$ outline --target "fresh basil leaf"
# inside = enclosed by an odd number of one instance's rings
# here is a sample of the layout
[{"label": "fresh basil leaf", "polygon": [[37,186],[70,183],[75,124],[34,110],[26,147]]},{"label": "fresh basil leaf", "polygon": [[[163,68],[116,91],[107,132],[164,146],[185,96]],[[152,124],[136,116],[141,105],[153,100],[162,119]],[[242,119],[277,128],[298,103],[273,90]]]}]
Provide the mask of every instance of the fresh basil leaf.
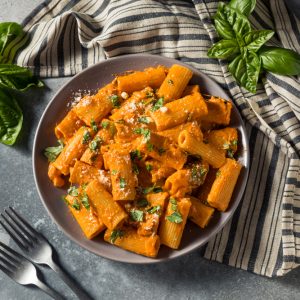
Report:
[{"label": "fresh basil leaf", "polygon": [[0,90],[0,142],[7,145],[12,145],[15,143],[18,136],[22,128],[23,116],[22,112],[16,100],[7,92]]},{"label": "fresh basil leaf", "polygon": [[57,146],[47,147],[44,152],[44,154],[48,159],[49,162],[51,162],[55,161],[57,157],[62,151],[64,147],[64,145],[62,141],[60,140],[58,140],[59,145]]},{"label": "fresh basil leaf", "polygon": [[236,9],[238,11],[242,14],[246,16],[249,16],[254,9],[256,5],[256,0],[231,0],[228,5],[232,8]]},{"label": "fresh basil leaf", "polygon": [[16,23],[12,22],[2,22],[4,23],[0,23],[0,63],[11,63],[13,60],[17,51],[22,47],[24,46],[27,41],[27,37],[25,37],[25,33],[20,25]]},{"label": "fresh basil leaf", "polygon": [[76,210],[80,210],[80,204],[76,198],[74,198],[73,200],[73,204],[72,202],[71,207],[72,207]]},{"label": "fresh basil leaf", "polygon": [[125,178],[121,177],[120,178],[120,182],[119,183],[120,189],[124,189],[127,185]]},{"label": "fresh basil leaf", "polygon": [[136,204],[138,208],[139,207],[145,207],[149,204],[147,200],[145,199],[141,199],[139,200],[138,200]]},{"label": "fresh basil leaf", "polygon": [[234,76],[238,83],[251,92],[254,93],[256,92],[256,87],[260,72],[261,67],[261,63],[259,58],[255,53],[251,52],[247,52],[236,57],[229,65],[228,68],[231,74]]},{"label": "fresh basil leaf", "polygon": [[179,224],[183,222],[183,220],[182,216],[180,212],[176,211],[177,212],[174,212],[170,215],[166,217],[166,219],[173,223]]},{"label": "fresh basil leaf", "polygon": [[68,194],[74,197],[77,197],[79,195],[79,191],[78,188],[77,188],[74,186],[70,186],[70,187],[67,191]]},{"label": "fresh basil leaf", "polygon": [[300,73],[300,55],[297,53],[289,49],[280,48],[276,47],[270,47],[264,46],[259,50],[258,54],[262,62],[262,68],[270,72],[281,75],[288,75],[286,76],[299,75]]},{"label": "fresh basil leaf", "polygon": [[44,86],[43,82],[35,78],[30,70],[16,65],[8,64],[0,64],[0,86],[11,89],[21,91],[25,91],[29,88],[34,86],[37,87],[42,87]]},{"label": "fresh basil leaf", "polygon": [[91,208],[90,207],[89,200],[88,196],[86,192],[83,192],[83,193],[80,198],[82,205],[87,209]]},{"label": "fresh basil leaf", "polygon": [[119,238],[123,237],[125,233],[123,233],[125,232],[119,229],[115,229],[117,230],[113,230],[110,237],[110,242],[114,244],[117,238]]},{"label": "fresh basil leaf", "polygon": [[154,104],[151,109],[152,113],[153,112],[161,108],[164,104],[164,97],[162,97],[158,99]]},{"label": "fresh basil leaf", "polygon": [[247,33],[251,31],[251,27],[250,23],[247,18],[236,10],[228,6],[221,2],[219,5],[218,10],[214,18],[215,22],[216,30],[220,36],[226,39],[234,39],[238,36],[241,37]]},{"label": "fresh basil leaf", "polygon": [[136,157],[139,161],[140,160],[142,159],[142,155],[140,151],[141,150],[133,150],[131,151],[130,152],[130,156],[132,161],[136,160],[135,159]]},{"label": "fresh basil leaf", "polygon": [[263,44],[264,44],[270,39],[271,39],[274,34],[274,31],[268,30],[254,30],[250,32],[245,34],[243,37],[243,39],[245,43],[245,45],[249,51],[257,52]]},{"label": "fresh basil leaf", "polygon": [[155,206],[154,206],[147,210],[147,212],[151,214],[158,213],[160,212],[161,208],[161,206],[159,205]]},{"label": "fresh basil leaf", "polygon": [[147,128],[137,128],[133,130],[134,133],[143,135],[145,141],[149,141],[151,137],[151,131]]},{"label": "fresh basil leaf", "polygon": [[160,187],[153,185],[152,187],[148,187],[143,189],[143,194],[154,193],[158,193],[163,191],[164,190]]},{"label": "fresh basil leaf", "polygon": [[144,217],[144,212],[142,210],[138,210],[134,209],[129,212],[130,216],[130,218],[134,221],[138,222],[142,222]]},{"label": "fresh basil leaf", "polygon": [[222,40],[213,45],[208,51],[208,57],[212,58],[225,59],[229,59],[231,58],[240,52],[239,50],[239,46],[236,40],[234,39],[229,40],[223,39]]}]

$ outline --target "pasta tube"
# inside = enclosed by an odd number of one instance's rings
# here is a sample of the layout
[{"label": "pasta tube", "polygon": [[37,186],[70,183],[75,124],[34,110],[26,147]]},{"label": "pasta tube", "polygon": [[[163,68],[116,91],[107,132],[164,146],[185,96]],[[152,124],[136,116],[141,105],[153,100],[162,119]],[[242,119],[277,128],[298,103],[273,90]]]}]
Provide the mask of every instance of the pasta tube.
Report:
[{"label": "pasta tube", "polygon": [[165,79],[159,89],[157,93],[159,97],[164,97],[164,99],[165,103],[178,99],[182,94],[193,74],[191,70],[183,66],[174,64],[171,68],[170,68],[166,78]]},{"label": "pasta tube", "polygon": [[55,187],[60,187],[64,186],[65,182],[65,180],[60,176],[62,176],[61,172],[57,169],[55,167],[52,163],[50,163],[48,169],[48,176],[51,181],[52,181]]},{"label": "pasta tube", "polygon": [[182,97],[196,93],[200,93],[200,90],[199,85],[188,85],[183,92]]},{"label": "pasta tube", "polygon": [[115,150],[111,150],[110,152],[106,152],[103,157],[104,157],[105,165],[110,171],[111,176],[112,188],[113,200],[134,200],[135,198],[136,192],[135,188],[137,184],[136,176],[133,172],[131,160],[130,156],[127,152]]},{"label": "pasta tube", "polygon": [[233,159],[226,158],[226,164],[224,165],[218,170],[217,175],[207,199],[208,204],[213,207],[221,211],[226,211],[227,208],[231,199],[232,194],[234,190],[242,165]]},{"label": "pasta tube", "polygon": [[[98,234],[106,228],[100,218],[98,218],[97,214],[92,206],[91,205],[88,209],[83,206],[76,198],[68,194],[65,198],[66,202],[68,202],[68,207],[74,217],[81,228],[83,232],[88,239],[91,239],[98,235]],[[74,205],[74,201],[76,201],[77,206]],[[74,208],[76,207],[79,208],[79,209]]]},{"label": "pasta tube", "polygon": [[97,95],[88,95],[82,98],[80,101],[73,109],[77,116],[89,127],[93,121],[97,123],[103,119],[113,108],[118,100],[117,92],[114,84],[110,83],[98,91]]},{"label": "pasta tube", "polygon": [[107,228],[113,230],[118,227],[122,226],[123,222],[127,219],[127,214],[119,204],[113,200],[111,194],[107,192],[103,185],[96,180],[91,181],[86,188],[86,192],[89,198],[96,210],[98,214]]},{"label": "pasta tube", "polygon": [[180,99],[168,103],[163,107],[151,113],[151,117],[155,122],[158,132],[181,124],[188,121],[192,121],[198,119],[203,116],[207,115],[207,107],[205,102],[203,98],[200,93],[194,93],[196,94],[186,96]]},{"label": "pasta tube", "polygon": [[119,247],[129,251],[149,257],[153,257],[153,258],[157,256],[160,245],[160,239],[158,235],[148,236],[142,236],[138,235],[134,229],[123,229],[125,230],[120,229],[117,231],[113,231],[109,229],[105,232],[104,236],[104,240]]},{"label": "pasta tube", "polygon": [[117,79],[118,90],[121,92],[126,92],[130,94],[135,91],[141,90],[147,87],[155,88],[159,88],[166,76],[166,70],[164,66],[159,66],[155,68],[148,68],[143,71],[138,71],[122,76],[118,76]]},{"label": "pasta tube", "polygon": [[57,169],[64,175],[68,175],[70,171],[70,167],[74,165],[77,159],[80,159],[85,150],[88,146],[89,141],[90,141],[94,134],[94,132],[89,128],[85,127],[81,127],[75,134],[68,142],[65,146],[60,154],[57,158],[53,163],[53,166]]},{"label": "pasta tube", "polygon": [[98,178],[99,177],[99,173],[98,169],[85,163],[80,161],[76,161],[74,167],[70,169],[70,176],[69,181],[73,184],[78,184],[80,185],[88,183],[93,180]]},{"label": "pasta tube", "polygon": [[159,235],[161,240],[161,243],[169,247],[174,249],[178,249],[181,241],[183,232],[189,212],[191,206],[191,202],[189,198],[183,198],[177,201],[171,198],[168,205],[165,215],[162,219],[159,231]]},{"label": "pasta tube", "polygon": [[205,228],[209,222],[214,212],[214,208],[208,206],[204,204],[198,199],[194,197],[190,197],[191,203],[191,207],[189,213],[189,219],[200,227]]},{"label": "pasta tube", "polygon": [[191,134],[187,131],[185,130],[180,133],[178,140],[178,144],[180,148],[184,150],[193,155],[197,155],[201,156],[202,159],[206,161],[212,166],[215,168],[218,168],[225,164],[226,159],[224,153],[217,149],[213,146],[199,141]]},{"label": "pasta tube", "polygon": [[81,121],[73,110],[72,110],[68,112],[68,113],[65,117],[55,128],[55,134],[58,139],[64,139],[64,141],[66,141],[73,136],[78,129],[84,125],[85,124]]}]

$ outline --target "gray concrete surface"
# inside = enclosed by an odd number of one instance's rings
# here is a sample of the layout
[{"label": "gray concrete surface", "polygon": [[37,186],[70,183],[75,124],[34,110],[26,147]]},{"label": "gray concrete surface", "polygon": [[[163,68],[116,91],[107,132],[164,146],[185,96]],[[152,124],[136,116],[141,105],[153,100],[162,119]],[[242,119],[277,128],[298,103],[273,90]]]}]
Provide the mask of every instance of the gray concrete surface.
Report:
[{"label": "gray concrete surface", "polygon": [[[33,139],[38,121],[45,107],[57,89],[63,85],[69,78],[63,79],[51,79],[45,80],[48,87],[44,90],[28,92],[19,102],[24,112],[24,127],[21,140],[16,146],[12,148],[0,145],[0,212],[9,205],[13,205],[20,211],[47,236],[58,252],[61,263],[91,295],[94,299],[240,299],[300,299],[300,269],[294,270],[284,277],[273,279],[266,278],[203,259],[196,252],[176,260],[157,265],[138,266],[113,262],[94,255],[86,251],[68,239],[49,218],[38,196],[34,183],[31,164],[31,155]],[[0,271],[0,299],[51,299],[36,288],[26,288],[15,283]],[[0,0],[0,21],[15,21],[20,22],[41,0],[18,0],[12,1]],[[58,278],[53,272],[45,268],[41,268],[45,281],[68,299],[75,299],[72,293]],[[0,228],[0,240],[8,241],[8,237]],[[10,245],[15,246],[11,240]]]}]

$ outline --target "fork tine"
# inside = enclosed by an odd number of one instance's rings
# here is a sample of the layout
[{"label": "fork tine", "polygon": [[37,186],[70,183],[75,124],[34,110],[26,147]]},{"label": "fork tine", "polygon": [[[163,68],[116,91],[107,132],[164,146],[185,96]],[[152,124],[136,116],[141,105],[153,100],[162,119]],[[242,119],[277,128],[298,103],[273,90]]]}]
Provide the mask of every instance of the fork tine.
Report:
[{"label": "fork tine", "polygon": [[9,208],[13,213],[20,221],[21,222],[26,226],[26,228],[32,232],[36,238],[38,238],[42,236],[41,233],[40,233],[33,228],[25,219],[10,206],[9,207]]},{"label": "fork tine", "polygon": [[14,221],[15,224],[29,240],[33,242],[33,241],[36,242],[38,241],[36,237],[31,233],[29,231],[13,214],[6,209],[5,210],[4,210],[9,217],[10,217],[12,221]]},{"label": "fork tine", "polygon": [[14,233],[13,234],[12,230],[7,227],[1,220],[0,218],[0,223],[3,227],[9,234],[11,237],[16,243],[16,244],[24,250],[27,251],[28,249],[28,247],[24,245],[22,241],[18,239]]},{"label": "fork tine", "polygon": [[14,259],[18,260],[22,260],[24,257],[20,254],[11,248],[0,241],[0,245],[4,250],[5,248],[6,252],[10,254]]},{"label": "fork tine", "polygon": [[17,266],[13,264],[5,257],[0,256],[0,262],[2,262],[2,266],[3,265],[8,269],[12,271],[13,271],[18,268],[17,267]]},{"label": "fork tine", "polygon": [[8,255],[10,254],[0,248],[0,254],[2,254],[2,258],[3,257],[7,259],[8,256],[10,260],[15,264],[20,264],[20,261],[14,257],[10,255]]},{"label": "fork tine", "polygon": [[7,276],[12,277],[13,277],[13,273],[4,266],[1,264],[0,265],[0,270],[2,270]]}]

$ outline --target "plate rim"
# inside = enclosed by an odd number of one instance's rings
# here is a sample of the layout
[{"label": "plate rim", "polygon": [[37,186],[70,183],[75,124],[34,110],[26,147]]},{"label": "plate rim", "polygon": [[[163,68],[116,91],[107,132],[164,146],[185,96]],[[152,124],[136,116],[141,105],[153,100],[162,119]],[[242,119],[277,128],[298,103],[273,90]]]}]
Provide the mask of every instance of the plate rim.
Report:
[{"label": "plate rim", "polygon": [[[250,164],[250,156],[249,139],[243,119],[237,107],[229,97],[227,91],[222,88],[214,79],[192,66],[174,58],[171,58],[159,55],[149,54],[126,54],[101,61],[86,68],[70,78],[52,97],[52,98],[46,106],[37,125],[34,137],[32,155],[32,166],[35,185],[40,199],[46,211],[52,220],[65,235],[74,242],[95,255],[114,261],[133,264],[155,264],[165,262],[176,259],[182,256],[195,251],[204,245],[218,234],[232,218],[237,208],[240,203],[245,192],[249,176]],[[153,258],[145,257],[146,261],[137,261],[125,259],[121,256],[112,256],[105,254],[101,254],[68,233],[51,212],[48,208],[46,201],[43,196],[39,186],[37,177],[36,160],[38,155],[37,150],[37,142],[40,129],[48,110],[57,97],[66,87],[70,82],[81,76],[86,72],[103,64],[107,64],[113,60],[123,60],[128,58],[137,57],[156,57],[159,59],[163,58],[163,59],[173,63],[177,63],[185,66],[191,69],[195,73],[199,73],[204,77],[220,88],[227,96],[229,101],[231,101],[238,113],[239,124],[243,129],[243,137],[245,140],[245,144],[246,148],[244,157],[245,165],[244,167],[245,171],[245,177],[239,190],[238,196],[227,218],[223,223],[222,226],[217,226],[208,237],[205,238],[199,245],[197,244],[185,249],[184,248],[180,249],[177,255],[160,258]],[[136,253],[130,252],[130,253],[134,254]]]}]

